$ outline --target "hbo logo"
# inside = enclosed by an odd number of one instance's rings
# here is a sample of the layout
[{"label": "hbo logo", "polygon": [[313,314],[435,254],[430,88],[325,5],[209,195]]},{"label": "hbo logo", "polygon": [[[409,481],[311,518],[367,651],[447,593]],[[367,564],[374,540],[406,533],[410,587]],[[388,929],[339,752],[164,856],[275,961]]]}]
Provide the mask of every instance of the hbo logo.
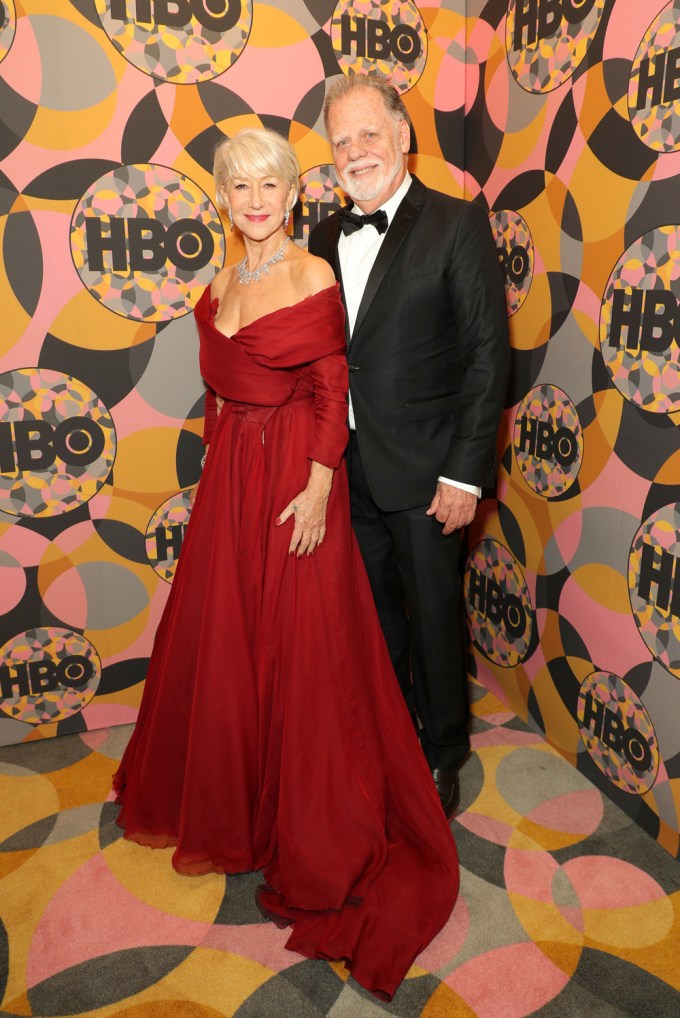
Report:
[{"label": "hbo logo", "polygon": [[204,223],[191,219],[179,219],[166,228],[159,220],[140,217],[134,218],[108,217],[108,237],[104,235],[102,218],[89,216],[85,220],[88,266],[91,271],[105,273],[103,251],[110,251],[112,258],[112,271],[123,272],[130,270],[157,271],[163,267],[168,259],[178,269],[196,271],[208,264],[214,254],[214,241],[212,233]]},{"label": "hbo logo", "polygon": [[626,329],[626,349],[630,351],[646,351],[652,354],[662,354],[668,349],[673,341],[680,344],[680,319],[678,298],[673,292],[665,289],[645,290],[635,289],[631,291],[619,288],[613,291],[609,345],[613,347],[623,346],[622,331]]},{"label": "hbo logo", "polygon": [[579,453],[578,441],[572,431],[565,427],[554,428],[550,422],[531,417],[524,416],[520,422],[520,434],[518,450],[541,459],[556,462],[565,469],[575,462]]},{"label": "hbo logo", "polygon": [[110,9],[110,19],[125,22],[132,20],[142,24],[149,24],[158,27],[185,28],[190,24],[192,16],[208,30],[222,33],[232,28],[238,21],[241,14],[241,0],[227,0],[220,5],[225,8],[222,14],[211,14],[208,8],[220,6],[215,0],[177,0],[111,0]]},{"label": "hbo logo", "polygon": [[638,91],[634,108],[639,111],[649,105],[654,106],[676,102],[680,97],[680,47],[675,47],[667,51],[661,51],[652,59],[645,57],[640,64],[638,83]]},{"label": "hbo logo", "polygon": [[472,568],[469,572],[469,579],[468,602],[472,610],[476,609],[490,621],[498,626],[502,622],[507,632],[516,639],[520,638],[525,632],[527,624],[526,613],[520,598],[516,595],[504,592],[500,586],[494,580]]},{"label": "hbo logo", "polygon": [[625,756],[632,768],[639,774],[643,774],[649,770],[653,761],[653,755],[648,741],[643,734],[633,727],[626,727],[621,716],[607,707],[588,692],[585,697],[584,713],[581,723],[583,728],[592,731],[593,735],[614,752]]},{"label": "hbo logo", "polygon": [[51,660],[47,659],[18,663],[12,668],[7,665],[0,666],[0,695],[4,700],[32,695],[37,696],[54,690],[58,687],[77,689],[87,685],[94,675],[94,666],[87,657],[80,655],[72,655],[61,660],[56,664]]},{"label": "hbo logo", "polygon": [[293,235],[296,240],[304,240],[306,235],[323,219],[340,209],[341,205],[339,201],[331,202],[320,202],[306,199],[300,202],[298,214],[295,215],[293,225]]},{"label": "hbo logo", "polygon": [[[422,45],[416,29],[406,24],[397,24],[392,29],[386,21],[377,19],[368,19],[364,17],[351,17],[344,13],[341,17],[341,50],[344,55],[353,55],[357,58],[367,57],[371,59],[394,59],[406,65],[414,64],[421,54]],[[354,52],[353,45],[357,48]]]},{"label": "hbo logo", "polygon": [[[676,618],[680,618],[680,561],[673,555],[661,547],[657,548],[645,541],[642,548],[637,596],[646,603],[653,606],[662,613],[670,613]],[[656,588],[655,597],[652,593],[652,587]]]},{"label": "hbo logo", "polygon": [[518,51],[524,46],[531,46],[537,41],[556,35],[563,19],[573,26],[584,20],[594,7],[596,0],[516,0],[513,42],[513,50]]},{"label": "hbo logo", "polygon": [[509,250],[504,247],[498,247],[498,256],[505,279],[517,286],[521,285],[528,273],[530,268],[530,258],[527,250],[523,245],[518,245]]},{"label": "hbo logo", "polygon": [[155,543],[156,559],[159,563],[178,559],[181,550],[186,528],[186,524],[176,524],[169,526],[157,526],[154,531]]},{"label": "hbo logo", "polygon": [[97,422],[86,417],[68,418],[55,426],[47,421],[39,419],[0,423],[0,473],[5,474],[17,471],[39,471],[48,470],[58,458],[70,466],[85,466],[99,459],[105,445],[104,431]]}]

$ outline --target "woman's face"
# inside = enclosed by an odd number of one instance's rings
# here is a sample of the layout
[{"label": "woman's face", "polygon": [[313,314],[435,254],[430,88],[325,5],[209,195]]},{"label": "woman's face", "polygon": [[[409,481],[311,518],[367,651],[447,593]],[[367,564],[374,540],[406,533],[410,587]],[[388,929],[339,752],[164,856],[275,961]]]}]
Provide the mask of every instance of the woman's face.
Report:
[{"label": "woman's face", "polygon": [[223,196],[232,214],[235,226],[249,239],[260,241],[265,240],[281,228],[286,210],[291,208],[295,197],[295,188],[274,176],[249,176],[235,178],[229,182],[223,190]]}]

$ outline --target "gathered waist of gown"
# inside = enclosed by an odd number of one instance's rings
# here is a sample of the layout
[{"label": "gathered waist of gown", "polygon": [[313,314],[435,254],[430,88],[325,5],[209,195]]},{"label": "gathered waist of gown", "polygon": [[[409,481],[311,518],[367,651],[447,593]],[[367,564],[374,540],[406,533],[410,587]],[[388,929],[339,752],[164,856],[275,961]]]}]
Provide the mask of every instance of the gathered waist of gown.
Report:
[{"label": "gathered waist of gown", "polygon": [[226,412],[230,415],[236,415],[242,423],[266,423],[275,411],[288,405],[313,398],[313,392],[303,392],[299,394],[295,393],[283,405],[265,405],[242,402],[223,397],[224,401],[222,408],[222,413]]}]

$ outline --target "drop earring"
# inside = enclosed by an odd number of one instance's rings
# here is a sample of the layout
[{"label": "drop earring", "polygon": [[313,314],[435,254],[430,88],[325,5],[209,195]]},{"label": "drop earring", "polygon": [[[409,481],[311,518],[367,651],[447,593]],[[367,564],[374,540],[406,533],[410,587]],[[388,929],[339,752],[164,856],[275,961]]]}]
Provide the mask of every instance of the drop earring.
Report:
[{"label": "drop earring", "polygon": [[234,221],[231,209],[229,207],[228,209],[228,216],[230,224],[231,230],[232,233],[234,230]]},{"label": "drop earring", "polygon": [[284,223],[284,229],[287,230],[288,228],[289,221],[290,217],[290,209],[286,208],[283,221]]}]

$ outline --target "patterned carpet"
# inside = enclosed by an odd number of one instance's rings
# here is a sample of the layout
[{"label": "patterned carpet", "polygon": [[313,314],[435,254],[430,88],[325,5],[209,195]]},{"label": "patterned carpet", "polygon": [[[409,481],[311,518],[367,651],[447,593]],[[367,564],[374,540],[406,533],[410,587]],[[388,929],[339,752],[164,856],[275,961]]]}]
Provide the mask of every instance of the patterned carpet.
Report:
[{"label": "patterned carpet", "polygon": [[304,960],[283,948],[287,934],[264,922],[252,902],[258,876],[180,878],[169,866],[171,850],[154,852],[121,840],[109,794],[110,778],[131,730],[127,727],[61,737],[0,749],[0,996],[2,1016],[92,1015],[103,1018],[376,1018],[384,1014],[415,1018],[584,1018],[628,1015],[670,1018],[680,1014],[680,865],[493,697],[474,682],[474,751],[463,772],[463,802],[454,826],[463,868],[460,900],[448,925],[419,958],[390,1006],[376,1001],[347,976],[343,966]]}]

